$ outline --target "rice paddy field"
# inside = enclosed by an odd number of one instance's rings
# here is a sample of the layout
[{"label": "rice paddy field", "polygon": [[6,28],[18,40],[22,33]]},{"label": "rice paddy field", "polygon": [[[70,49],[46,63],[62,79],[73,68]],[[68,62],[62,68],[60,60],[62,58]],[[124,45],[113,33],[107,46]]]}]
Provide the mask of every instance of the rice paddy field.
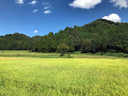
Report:
[{"label": "rice paddy field", "polygon": [[[53,58],[59,56],[59,54],[47,53],[29,53],[26,51],[5,51],[4,53],[0,53],[0,96],[128,96],[128,59],[126,58],[102,57],[96,58],[95,59],[93,55],[91,59],[91,56],[81,55],[83,57],[90,57],[88,58]],[[80,57],[80,55],[70,55],[73,57],[77,56]],[[45,58],[49,56],[51,58]]]}]

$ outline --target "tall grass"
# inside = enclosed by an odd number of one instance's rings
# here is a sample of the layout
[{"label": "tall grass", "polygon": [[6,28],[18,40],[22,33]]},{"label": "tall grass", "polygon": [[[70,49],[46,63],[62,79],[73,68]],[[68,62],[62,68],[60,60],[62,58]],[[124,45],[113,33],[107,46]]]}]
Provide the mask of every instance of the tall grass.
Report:
[{"label": "tall grass", "polygon": [[65,58],[48,58],[44,59],[38,58],[28,58],[4,57],[0,57],[0,96],[128,96],[128,60],[126,59],[91,59],[69,58],[71,59]]}]

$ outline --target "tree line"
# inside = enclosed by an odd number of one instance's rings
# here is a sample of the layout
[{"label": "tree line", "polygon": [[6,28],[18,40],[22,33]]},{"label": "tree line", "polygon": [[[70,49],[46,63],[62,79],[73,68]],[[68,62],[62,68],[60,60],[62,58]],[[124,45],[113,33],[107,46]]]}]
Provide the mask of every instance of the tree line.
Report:
[{"label": "tree line", "polygon": [[101,52],[121,52],[128,53],[128,23],[121,23],[117,22],[117,23],[110,21],[102,19],[99,19],[95,21],[85,25],[81,27],[79,26],[74,26],[74,28],[68,27],[67,27],[63,30],[61,30],[57,33],[53,34],[53,32],[51,32],[47,35],[44,36],[34,44],[36,45],[32,47],[33,49],[33,51],[40,52],[54,52],[57,50],[57,46],[58,46],[61,44],[66,44],[69,48],[69,52],[77,51],[81,51],[83,53],[92,52],[90,53]]},{"label": "tree line", "polygon": [[8,34],[4,36],[0,36],[0,50],[28,50],[29,47],[33,45],[30,43],[34,41],[29,37],[23,34],[15,33],[13,34]]},{"label": "tree line", "polygon": [[103,52],[110,52],[114,53],[117,52],[121,52],[128,53],[128,23],[121,23],[117,22],[117,23],[107,20],[103,19],[98,19],[90,23],[80,27],[75,25],[74,28],[71,27],[67,27],[63,30],[61,30],[57,33],[53,34],[53,32],[51,32],[47,35],[41,36],[35,36],[32,38],[26,36],[22,34],[19,38],[18,35],[21,35],[21,34],[16,33],[12,35],[10,34],[9,34],[5,36],[0,36],[0,49],[3,50],[5,49],[10,50],[25,50],[29,49],[30,51],[39,52],[55,52],[57,51],[57,47],[61,44],[66,44],[64,45],[68,46],[68,50],[69,52],[80,51],[83,53],[92,52],[90,53]]}]

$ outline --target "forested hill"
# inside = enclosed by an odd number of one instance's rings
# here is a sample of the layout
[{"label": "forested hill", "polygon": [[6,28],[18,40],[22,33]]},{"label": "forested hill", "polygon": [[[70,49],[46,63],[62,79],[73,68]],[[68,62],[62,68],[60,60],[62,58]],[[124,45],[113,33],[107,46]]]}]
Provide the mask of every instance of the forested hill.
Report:
[{"label": "forested hill", "polygon": [[63,43],[68,45],[70,47],[69,51],[76,51],[80,50],[82,52],[102,52],[122,52],[127,53],[128,51],[128,23],[117,23],[110,21],[102,19],[99,19],[95,21],[85,25],[81,27],[79,26],[74,26],[74,28],[71,28],[67,27],[63,30],[61,30],[57,33],[53,34],[51,31],[48,35],[43,36],[40,40],[36,42],[35,47],[34,45],[32,51],[45,52],[52,52],[57,50],[57,46]]},{"label": "forested hill", "polygon": [[0,36],[0,49],[5,50],[3,49],[11,50],[16,49],[20,50],[29,49],[32,51],[43,52],[54,52],[57,50],[57,46],[63,43],[68,45],[70,49],[68,50],[71,51],[78,51],[78,50],[82,52],[109,52],[121,52],[128,53],[128,23],[117,23],[110,21],[102,19],[98,19],[90,23],[80,27],[81,26],[74,26],[74,28],[68,27],[67,27],[63,30],[61,30],[57,33],[53,34],[53,32],[51,32],[47,35],[43,36],[35,36],[31,38],[22,34],[17,33],[13,34],[9,34],[4,36]]},{"label": "forested hill", "polygon": [[31,38],[23,34],[15,33],[13,34],[8,34],[4,36],[0,36],[0,49],[3,50],[27,50],[31,45],[33,41]]},{"label": "forested hill", "polygon": [[31,38],[35,41],[40,40],[41,37],[43,37],[38,35]]}]

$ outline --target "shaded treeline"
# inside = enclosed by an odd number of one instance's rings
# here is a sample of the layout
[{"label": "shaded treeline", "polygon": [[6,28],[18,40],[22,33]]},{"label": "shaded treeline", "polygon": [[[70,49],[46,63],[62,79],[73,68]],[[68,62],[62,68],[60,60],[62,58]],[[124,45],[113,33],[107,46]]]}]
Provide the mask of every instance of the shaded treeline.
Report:
[{"label": "shaded treeline", "polygon": [[[69,47],[69,52],[78,51],[80,51],[84,53],[89,52],[93,53],[98,52],[113,52],[113,53],[117,52],[121,52],[128,53],[128,23],[117,23],[110,21],[102,19],[99,19],[95,21],[85,25],[81,27],[79,26],[75,26],[73,27],[75,28],[67,27],[63,30],[61,30],[57,33],[53,34],[53,32],[51,32],[47,35],[42,36],[36,36],[32,38],[26,36],[23,38],[19,37],[22,39],[13,39],[17,37],[15,35],[19,33],[13,34],[14,35],[10,38],[9,36],[11,35],[1,36],[0,39],[0,49],[21,49],[21,50],[30,48],[29,49],[29,50],[39,52],[54,52],[57,50],[57,46],[63,43],[63,44],[67,44]],[[11,38],[12,38],[13,38],[12,41]],[[1,42],[2,40],[2,44]],[[24,47],[25,46],[27,47]]]},{"label": "shaded treeline", "polygon": [[28,50],[32,45],[34,41],[38,40],[40,36],[35,36],[32,38],[29,37],[23,34],[15,33],[13,34],[8,34],[4,36],[0,36],[0,50]]}]

